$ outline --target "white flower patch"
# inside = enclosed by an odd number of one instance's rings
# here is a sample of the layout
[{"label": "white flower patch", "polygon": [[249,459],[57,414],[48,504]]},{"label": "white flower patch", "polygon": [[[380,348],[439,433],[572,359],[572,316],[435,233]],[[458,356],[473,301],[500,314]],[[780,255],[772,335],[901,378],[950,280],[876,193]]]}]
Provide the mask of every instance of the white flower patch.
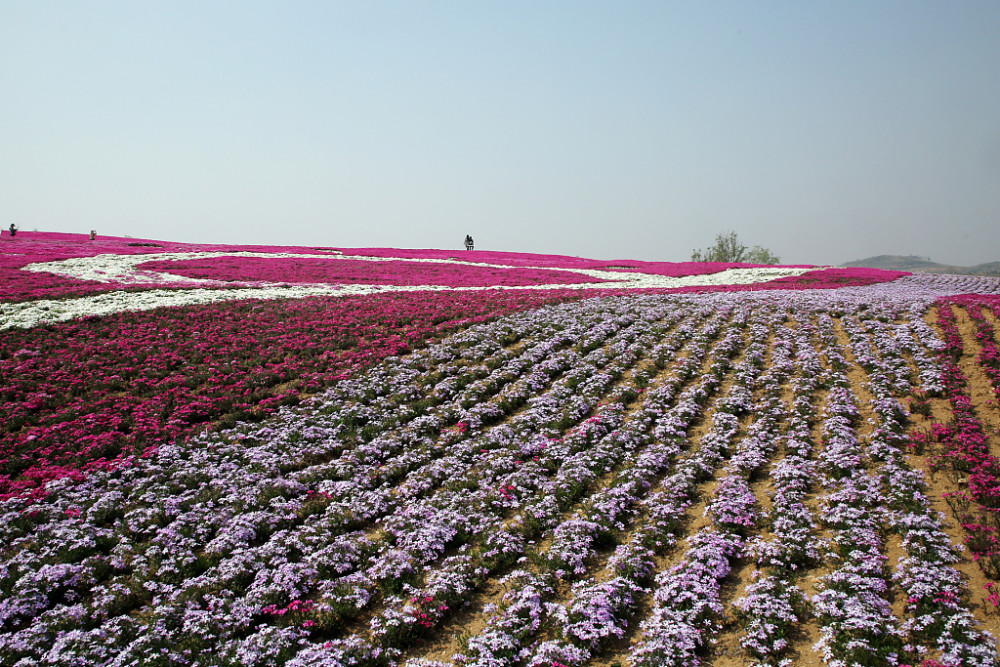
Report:
[{"label": "white flower patch", "polygon": [[292,287],[263,289],[259,288],[211,290],[207,289],[163,290],[153,290],[138,292],[115,291],[81,298],[58,300],[38,300],[19,303],[0,303],[0,330],[11,328],[29,328],[44,322],[58,322],[93,315],[107,315],[122,312],[144,311],[166,306],[198,305],[244,299],[300,298],[310,296],[337,294],[346,294],[331,286],[323,286],[322,290],[309,286],[314,289],[303,289]]},{"label": "white flower patch", "polygon": [[[448,259],[355,256],[348,255],[238,252],[182,252],[133,255],[118,255],[108,254],[26,265],[23,270],[35,272],[46,272],[65,277],[106,283],[111,282],[127,284],[157,284],[194,283],[214,286],[232,284],[221,281],[191,278],[160,271],[140,270],[139,265],[154,261],[178,261],[219,257],[281,258],[397,262],[434,263],[513,270],[566,271],[613,283],[585,284],[571,285],[576,288],[672,288],[690,286],[745,284],[766,281],[788,276],[797,276],[814,269],[779,267],[763,267],[725,270],[717,273],[675,277],[643,273],[560,267],[523,267]],[[536,286],[545,289],[565,288],[566,284],[557,283]],[[260,286],[273,286],[277,283],[253,283]],[[414,289],[425,289],[432,286],[410,286]],[[465,289],[469,288],[450,287],[450,289]]]},{"label": "white flower patch", "polygon": [[[29,328],[43,322],[57,322],[85,316],[148,310],[159,307],[193,305],[245,299],[272,299],[338,295],[351,296],[400,291],[478,291],[492,289],[661,289],[758,283],[789,276],[796,276],[815,269],[807,268],[767,267],[729,269],[716,273],[677,277],[631,272],[555,267],[522,267],[444,259],[240,252],[191,252],[130,255],[102,255],[26,265],[22,270],[50,273],[69,278],[105,283],[132,285],[164,285],[191,286],[195,289],[150,290],[143,292],[111,292],[94,296],[61,300],[38,300],[19,303],[0,303],[0,330],[16,327]],[[139,265],[153,261],[179,261],[215,257],[290,258],[302,259],[355,260],[378,262],[396,261],[451,264],[512,270],[554,270],[581,274],[605,282],[553,283],[519,286],[376,285],[360,284],[296,284],[253,281],[242,283],[243,287],[233,288],[233,282],[193,278],[162,271],[141,270]],[[232,289],[202,289],[197,287],[228,287]]]}]

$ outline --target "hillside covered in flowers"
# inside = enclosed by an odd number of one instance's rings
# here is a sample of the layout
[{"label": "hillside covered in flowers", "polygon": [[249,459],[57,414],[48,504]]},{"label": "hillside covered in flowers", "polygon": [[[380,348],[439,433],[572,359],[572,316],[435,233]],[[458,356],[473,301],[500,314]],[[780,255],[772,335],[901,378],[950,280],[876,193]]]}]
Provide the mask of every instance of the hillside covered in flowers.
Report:
[{"label": "hillside covered in flowers", "polygon": [[537,667],[600,665],[998,665],[1000,587],[1000,280],[825,267],[655,263],[472,251],[202,246],[155,241],[22,233],[0,244],[0,664],[28,665],[513,665]]}]

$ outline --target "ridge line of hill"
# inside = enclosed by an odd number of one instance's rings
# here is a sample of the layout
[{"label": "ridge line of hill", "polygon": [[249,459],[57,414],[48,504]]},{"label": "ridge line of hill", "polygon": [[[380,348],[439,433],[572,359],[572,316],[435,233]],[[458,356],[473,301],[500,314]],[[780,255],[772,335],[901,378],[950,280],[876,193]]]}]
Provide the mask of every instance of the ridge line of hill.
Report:
[{"label": "ridge line of hill", "polygon": [[902,271],[972,275],[1000,276],[1000,261],[989,262],[967,267],[943,264],[935,262],[926,257],[894,255],[880,255],[841,264],[842,267],[853,268],[871,268]]}]

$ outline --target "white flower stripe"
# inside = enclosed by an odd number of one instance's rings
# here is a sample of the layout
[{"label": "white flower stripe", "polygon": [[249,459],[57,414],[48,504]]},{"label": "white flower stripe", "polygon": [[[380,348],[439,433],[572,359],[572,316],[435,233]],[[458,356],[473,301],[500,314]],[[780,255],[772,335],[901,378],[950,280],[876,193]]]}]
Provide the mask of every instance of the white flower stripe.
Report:
[{"label": "white flower stripe", "polygon": [[[717,273],[675,277],[641,273],[570,268],[522,267],[438,259],[240,252],[193,252],[189,253],[159,253],[136,255],[102,255],[26,265],[22,270],[51,273],[64,277],[97,282],[133,285],[175,285],[195,286],[191,289],[150,290],[139,292],[116,291],[87,297],[59,300],[39,300],[16,303],[0,303],[0,330],[11,328],[30,328],[44,322],[64,321],[80,317],[149,310],[160,307],[207,304],[233,300],[299,298],[314,296],[356,296],[388,292],[423,291],[478,291],[490,289],[662,289],[759,283],[789,276],[798,276],[814,268],[763,267],[725,270]],[[514,270],[554,270],[582,274],[606,282],[580,283],[554,283],[519,286],[378,285],[313,283],[301,284],[254,282],[241,283],[246,287],[225,289],[231,282],[192,278],[160,271],[140,270],[139,265],[153,261],[178,261],[216,257],[283,258],[441,263]]]}]

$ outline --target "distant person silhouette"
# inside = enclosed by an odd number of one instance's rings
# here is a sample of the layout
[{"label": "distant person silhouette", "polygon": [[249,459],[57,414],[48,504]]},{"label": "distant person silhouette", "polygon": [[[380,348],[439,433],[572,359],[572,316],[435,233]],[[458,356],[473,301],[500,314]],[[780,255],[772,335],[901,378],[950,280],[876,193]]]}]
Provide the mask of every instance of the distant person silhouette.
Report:
[{"label": "distant person silhouette", "polygon": [[466,250],[473,250],[474,248],[474,243],[473,239],[471,235],[467,235],[465,239],[465,246]]},{"label": "distant person silhouette", "polygon": [[17,228],[16,224],[12,223],[11,224],[9,228],[9,229],[11,237],[14,237],[16,234]]}]

